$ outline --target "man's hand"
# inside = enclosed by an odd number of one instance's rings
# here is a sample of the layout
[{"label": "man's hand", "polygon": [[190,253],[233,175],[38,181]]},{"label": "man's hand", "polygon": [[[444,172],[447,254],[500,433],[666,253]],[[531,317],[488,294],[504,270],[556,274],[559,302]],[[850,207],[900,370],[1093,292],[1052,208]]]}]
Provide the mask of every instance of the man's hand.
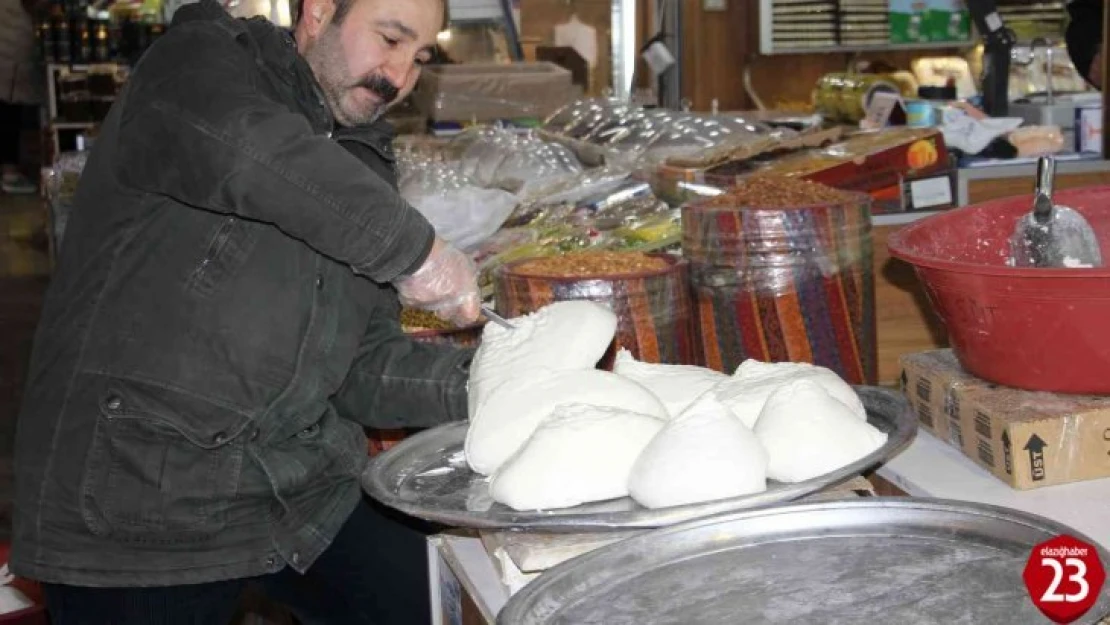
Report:
[{"label": "man's hand", "polygon": [[480,296],[475,265],[468,257],[445,241],[437,237],[430,253],[423,265],[413,274],[394,282],[404,306],[432,311],[441,318],[459,325],[466,325],[477,320],[480,310]]}]

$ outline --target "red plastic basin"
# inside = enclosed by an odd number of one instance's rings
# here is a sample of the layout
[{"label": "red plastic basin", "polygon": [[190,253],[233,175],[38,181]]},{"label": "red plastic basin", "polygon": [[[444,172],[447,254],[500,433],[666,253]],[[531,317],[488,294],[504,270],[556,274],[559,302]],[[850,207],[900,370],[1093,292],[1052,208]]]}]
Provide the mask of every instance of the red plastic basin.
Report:
[{"label": "red plastic basin", "polygon": [[[1082,394],[1110,394],[1110,268],[1084,269],[1036,269],[1008,267],[1009,239],[1015,228],[1017,219],[1031,208],[1032,192],[1025,195],[956,209],[918,221],[893,234],[888,242],[892,255],[913,265],[934,307],[947,328],[953,350],[966,370],[990,382],[1023,389]],[[1057,192],[1055,203],[1072,207],[1086,217],[1097,234],[1105,257],[1110,249],[1110,185]]]}]

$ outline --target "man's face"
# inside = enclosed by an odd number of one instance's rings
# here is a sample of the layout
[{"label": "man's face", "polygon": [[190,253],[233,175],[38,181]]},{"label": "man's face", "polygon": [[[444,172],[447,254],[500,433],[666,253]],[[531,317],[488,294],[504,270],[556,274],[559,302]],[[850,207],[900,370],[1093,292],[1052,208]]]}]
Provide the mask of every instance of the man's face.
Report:
[{"label": "man's face", "polygon": [[423,65],[431,59],[437,33],[443,21],[443,0],[351,0],[350,9],[338,24],[333,19],[335,7],[333,0],[305,0],[305,13],[297,30],[298,45],[320,84],[336,121],[345,126],[363,125],[374,121],[391,105],[405,98],[413,90]]}]

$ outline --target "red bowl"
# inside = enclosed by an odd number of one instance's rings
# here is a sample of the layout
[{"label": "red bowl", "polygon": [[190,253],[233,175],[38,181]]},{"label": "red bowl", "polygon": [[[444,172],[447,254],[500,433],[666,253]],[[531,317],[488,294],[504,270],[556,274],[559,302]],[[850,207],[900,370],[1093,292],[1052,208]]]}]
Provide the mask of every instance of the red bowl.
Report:
[{"label": "red bowl", "polygon": [[[1009,240],[1019,218],[1031,209],[1032,193],[953,210],[915,222],[892,235],[888,243],[892,255],[913,265],[934,307],[947,328],[952,346],[964,369],[988,381],[1021,389],[1082,394],[1110,394],[1110,268],[1076,269],[1037,269],[1008,267]],[[1105,257],[1110,249],[1110,185],[1056,192],[1055,204],[1069,206],[1079,212],[1093,225]]]}]

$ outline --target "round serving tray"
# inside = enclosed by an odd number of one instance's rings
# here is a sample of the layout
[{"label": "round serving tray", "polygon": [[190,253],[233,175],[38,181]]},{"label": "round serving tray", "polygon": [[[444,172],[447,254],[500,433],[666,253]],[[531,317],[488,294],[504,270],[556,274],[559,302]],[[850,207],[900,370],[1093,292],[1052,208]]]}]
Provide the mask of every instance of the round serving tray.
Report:
[{"label": "round serving tray", "polygon": [[911,441],[916,432],[916,420],[904,397],[899,392],[875,387],[859,386],[856,390],[867,409],[869,423],[888,435],[886,443],[871,454],[838,470],[804,482],[785,484],[772,481],[764,493],[702,503],[656,509],[642,508],[629,497],[556,510],[520,512],[493,501],[489,494],[489,479],[473,472],[466,463],[463,448],[468,423],[463,422],[444,425],[417,434],[372,459],[362,477],[363,488],[375,500],[412,516],[452,526],[485,529],[524,529],[549,532],[572,532],[664,527],[706,516],[790,502],[846,481],[892,457]]},{"label": "round serving tray", "polygon": [[[1030,600],[1021,575],[1035,545],[1061,534],[1080,535],[1053,521],[1013,510],[970,503],[908,498],[870,498],[823,503],[800,504],[722,515],[641,534],[568,561],[549,570],[513,596],[497,617],[500,625],[576,624],[635,625],[746,623],[819,623],[823,625],[882,623],[909,625],[963,623],[1004,625],[1047,622]],[[1104,589],[1097,604],[1079,623],[1093,623],[1110,611],[1110,589]]]}]

